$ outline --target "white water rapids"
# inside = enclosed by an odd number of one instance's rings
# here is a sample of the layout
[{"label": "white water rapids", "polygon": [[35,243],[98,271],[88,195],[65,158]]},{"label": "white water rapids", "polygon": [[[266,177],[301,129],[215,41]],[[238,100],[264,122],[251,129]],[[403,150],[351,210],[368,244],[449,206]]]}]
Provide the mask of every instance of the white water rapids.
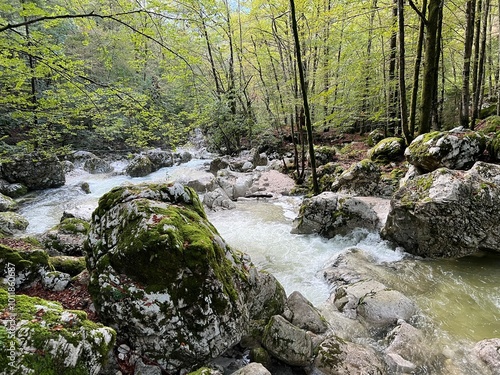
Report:
[{"label": "white water rapids", "polygon": [[[404,253],[393,249],[375,233],[356,231],[345,237],[337,237],[327,240],[315,235],[298,235],[290,234],[292,220],[296,216],[301,201],[301,197],[282,197],[275,200],[238,201],[236,210],[207,212],[209,218],[229,245],[250,255],[254,264],[276,276],[288,294],[297,289],[318,307],[329,297],[329,289],[322,276],[322,270],[329,264],[329,259],[351,247],[361,248],[370,254],[377,263],[386,263],[388,286],[401,291],[417,302],[422,311],[432,319],[436,325],[444,355],[457,362],[462,354],[476,342],[484,339],[500,337],[500,256],[477,257],[457,260],[410,261],[402,268],[405,272],[395,272],[391,268],[391,263],[402,259]],[[194,160],[186,164],[170,168],[164,168],[144,178],[132,178],[123,174],[92,175],[80,170],[67,174],[66,186],[31,194],[23,199],[20,213],[29,220],[28,234],[42,233],[59,222],[63,212],[77,207],[91,211],[97,206],[98,199],[112,188],[124,183],[163,182],[176,180],[180,176],[196,173],[206,161]],[[86,195],[80,188],[82,182],[88,182],[91,193]],[[123,170],[125,164],[115,163],[115,170]],[[464,374],[473,374],[464,365]]]}]

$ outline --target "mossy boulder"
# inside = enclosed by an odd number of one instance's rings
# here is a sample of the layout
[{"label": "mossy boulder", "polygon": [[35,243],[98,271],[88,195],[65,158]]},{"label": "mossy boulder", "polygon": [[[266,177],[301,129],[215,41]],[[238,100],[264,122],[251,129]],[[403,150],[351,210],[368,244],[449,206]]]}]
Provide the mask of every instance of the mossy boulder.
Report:
[{"label": "mossy boulder", "polygon": [[22,295],[9,295],[6,290],[0,288],[0,312],[6,325],[0,325],[0,337],[2,342],[6,344],[0,347],[0,374],[11,375],[23,375],[27,374],[40,375],[57,375],[61,374],[80,375],[97,375],[106,363],[108,356],[114,345],[116,334],[113,329],[88,321],[85,311],[64,310],[59,303],[46,301],[39,298]]},{"label": "mossy boulder", "polygon": [[491,160],[494,161],[499,161],[500,159],[500,132],[499,130],[488,142],[487,149]]},{"label": "mossy boulder", "polygon": [[0,193],[11,198],[17,198],[27,194],[28,190],[27,187],[19,183],[10,183],[2,179],[0,179]]},{"label": "mossy boulder", "polygon": [[397,161],[401,159],[404,155],[405,146],[405,142],[403,138],[397,137],[389,137],[391,138],[386,138],[377,143],[375,146],[368,151],[368,158],[373,161],[377,162],[386,163],[393,161]]},{"label": "mossy boulder", "polygon": [[368,146],[373,147],[378,143],[383,140],[386,136],[384,130],[379,128],[377,128],[369,133],[367,137],[366,142]]},{"label": "mossy boulder", "polygon": [[483,153],[486,148],[487,138],[480,132],[469,131],[462,128],[457,128],[452,130],[444,132],[436,131],[420,135],[414,139],[405,151],[405,155],[408,161],[413,165],[424,172],[431,172],[439,168],[443,167],[451,169],[464,170],[469,169],[479,158]]},{"label": "mossy boulder", "polygon": [[90,226],[89,222],[76,218],[63,218],[60,223],[48,231],[41,235],[40,240],[50,255],[55,256],[59,255],[78,256],[83,256],[83,246],[87,236]]},{"label": "mossy boulder", "polygon": [[319,166],[324,165],[330,162],[334,161],[336,154],[336,149],[335,147],[323,146],[317,146],[314,148],[315,154],[316,165]]},{"label": "mossy boulder", "polygon": [[40,279],[45,273],[53,270],[52,266],[50,265],[49,258],[46,252],[42,250],[16,250],[4,245],[0,245],[0,276],[7,278],[9,276],[7,270],[9,267],[15,269],[15,284],[16,288],[23,288]]},{"label": "mossy boulder", "polygon": [[132,177],[142,177],[147,175],[151,173],[155,170],[154,166],[150,159],[145,155],[137,155],[129,164],[126,169],[126,173]]},{"label": "mossy boulder", "polygon": [[460,171],[441,168],[433,172],[414,177],[396,192],[391,202],[391,208],[383,232],[383,236],[403,247],[410,253],[427,257],[442,257],[455,258],[470,255],[482,250],[500,252],[500,224],[498,220],[500,216],[500,166],[478,161],[469,171]]},{"label": "mossy boulder", "polygon": [[379,183],[381,175],[379,167],[372,161],[368,159],[364,159],[359,162],[354,164],[340,175],[331,186],[331,190],[335,192],[363,196],[375,196],[379,195]]},{"label": "mossy boulder", "polygon": [[97,311],[102,320],[117,330],[119,337],[131,343],[137,353],[155,361],[170,372],[193,369],[216,357],[237,343],[252,327],[253,322],[283,311],[285,300],[283,288],[271,275],[257,271],[246,255],[228,247],[215,228],[208,220],[198,196],[192,189],[178,184],[125,185],[115,188],[101,198],[95,211],[86,246],[87,266],[90,273],[89,289]]},{"label": "mossy boulder", "polygon": [[0,193],[0,212],[10,211],[14,211],[18,209],[18,205],[15,200],[11,198]]},{"label": "mossy boulder", "polygon": [[28,220],[21,215],[14,212],[9,211],[5,212],[0,212],[0,234],[8,235],[12,235],[24,232],[29,224]]},{"label": "mossy boulder", "polygon": [[85,257],[81,256],[82,257],[68,256],[54,256],[50,257],[49,261],[53,268],[57,271],[63,272],[68,274],[72,276],[76,276],[86,269]]},{"label": "mossy boulder", "polygon": [[21,183],[31,190],[35,190],[58,187],[65,185],[65,176],[63,168],[57,156],[53,155],[49,156],[37,153],[16,155],[7,163],[2,164],[2,172],[5,179],[11,183]]}]

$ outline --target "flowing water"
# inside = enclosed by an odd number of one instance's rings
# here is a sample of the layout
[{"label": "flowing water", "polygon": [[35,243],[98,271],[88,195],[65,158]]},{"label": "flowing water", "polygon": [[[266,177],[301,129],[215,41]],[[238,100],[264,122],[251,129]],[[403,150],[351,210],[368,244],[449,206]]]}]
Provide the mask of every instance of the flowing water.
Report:
[{"label": "flowing water", "polygon": [[[315,235],[290,235],[292,219],[296,216],[301,201],[300,197],[283,197],[272,201],[238,201],[236,210],[208,212],[209,218],[229,245],[249,254],[257,266],[272,273],[284,286],[288,294],[297,289],[318,307],[329,297],[329,288],[322,278],[322,270],[328,265],[331,258],[352,247],[360,248],[369,253],[376,263],[380,263],[386,285],[402,292],[417,302],[423,313],[431,318],[445,354],[457,361],[465,349],[472,347],[474,343],[483,339],[500,337],[500,256],[487,255],[454,260],[402,260],[405,253],[390,246],[376,234],[361,230],[355,231],[348,236],[327,240]],[[78,207],[83,210],[92,211],[97,205],[98,198],[115,186],[125,183],[172,181],[201,169],[206,161],[194,160],[180,166],[162,169],[144,178],[131,178],[123,174],[93,175],[80,171],[69,173],[65,187],[34,193],[25,199],[20,212],[29,220],[28,234],[42,233],[58,223],[63,212]],[[79,186],[83,181],[88,182],[92,194],[85,194]],[[465,365],[462,373],[475,374],[474,370],[467,370]],[[115,170],[122,170],[125,164],[115,164]]]}]

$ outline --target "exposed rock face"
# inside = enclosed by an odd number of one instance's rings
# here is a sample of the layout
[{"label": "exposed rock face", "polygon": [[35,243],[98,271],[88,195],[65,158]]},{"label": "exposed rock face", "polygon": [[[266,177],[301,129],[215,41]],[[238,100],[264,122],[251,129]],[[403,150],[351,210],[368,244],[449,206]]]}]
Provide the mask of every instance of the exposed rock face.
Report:
[{"label": "exposed rock face", "polygon": [[[97,375],[103,367],[114,344],[116,334],[113,329],[92,322],[87,319],[85,311],[64,310],[59,303],[45,301],[39,298],[17,295],[15,299],[16,322],[15,326],[8,326],[16,339],[10,338],[4,326],[0,326],[3,343],[8,343],[0,348],[0,363],[4,364],[0,370],[1,375],[15,375],[53,373],[85,373],[91,375]],[[0,289],[0,311],[7,311],[9,298],[7,291]],[[10,339],[14,348],[15,352],[11,359],[9,355]]]},{"label": "exposed rock face", "polygon": [[203,203],[209,208],[213,210],[224,209],[232,209],[236,208],[236,204],[229,198],[225,191],[221,188],[216,188],[214,191],[208,192],[203,196]]},{"label": "exposed rock face", "polygon": [[500,338],[495,338],[484,340],[479,342],[475,345],[474,350],[477,356],[484,362],[494,375],[500,375]]},{"label": "exposed rock face", "polygon": [[333,337],[324,341],[320,346],[316,357],[313,364],[315,371],[312,373],[318,373],[326,375],[341,375],[364,374],[380,375],[387,374],[386,367],[374,350],[366,346],[346,341],[337,337]]},{"label": "exposed rock face", "polygon": [[500,252],[500,223],[497,219],[500,215],[500,166],[481,162],[477,162],[469,171],[456,171],[443,168],[414,178],[397,191],[391,203],[391,209],[382,233],[384,237],[397,243],[410,253],[426,257],[460,257],[470,255],[480,250],[489,250]]},{"label": "exposed rock face", "polygon": [[410,163],[425,172],[431,172],[439,168],[444,167],[451,169],[468,169],[475,163],[486,148],[486,137],[479,133],[471,131],[467,131],[462,128],[457,128],[447,132],[443,132],[437,131],[420,135],[416,138],[413,141],[405,151],[405,156]]},{"label": "exposed rock face", "polygon": [[318,334],[325,333],[328,328],[326,321],[321,315],[319,311],[301,294],[299,292],[295,291],[288,297],[285,311],[283,315],[286,319],[294,325],[302,329]]},{"label": "exposed rock face", "polygon": [[377,143],[373,148],[368,151],[368,158],[373,161],[382,162],[386,163],[392,161],[399,159],[404,155],[405,142],[403,138],[397,137],[389,137],[391,138],[386,138]]},{"label": "exposed rock face", "polygon": [[109,173],[113,171],[113,167],[107,161],[97,157],[93,157],[86,160],[83,165],[83,169],[88,172],[92,174]]},{"label": "exposed rock face", "polygon": [[35,190],[58,187],[65,185],[65,177],[62,165],[59,160],[55,155],[46,157],[33,153],[14,157],[12,161],[2,165],[2,170],[4,177],[8,182],[15,183],[21,183],[31,190]]},{"label": "exposed rock face", "polygon": [[225,169],[221,170],[217,173],[217,184],[225,191],[227,195],[230,199],[234,200],[240,197],[245,197],[249,192],[253,192],[257,189],[251,190],[254,183],[254,178],[253,174],[234,172]]},{"label": "exposed rock face", "polygon": [[313,341],[311,335],[304,330],[294,325],[281,316],[277,315],[272,317],[264,332],[262,343],[265,348],[275,357],[287,364],[294,366],[305,366],[309,365],[313,358],[314,350]]},{"label": "exposed rock face", "polygon": [[157,149],[153,150],[149,150],[144,153],[150,160],[151,161],[153,165],[155,170],[157,170],[165,167],[169,167],[173,166],[174,162],[172,153],[170,152]]},{"label": "exposed rock face", "polygon": [[338,234],[345,234],[351,231],[355,228],[362,228],[375,229],[379,223],[379,219],[376,213],[369,204],[360,199],[353,197],[340,195],[330,192],[324,192],[315,197],[304,199],[298,216],[293,223],[292,233],[301,234],[306,234],[317,233],[325,237],[330,238]]},{"label": "exposed rock face", "polygon": [[271,275],[258,272],[245,255],[230,249],[207,219],[198,197],[192,189],[176,185],[150,185],[117,187],[102,197],[94,214],[87,245],[87,263],[90,274],[90,290],[97,310],[102,319],[117,328],[119,335],[135,345],[136,352],[156,361],[170,372],[198,366],[217,356],[240,341],[253,322],[266,316],[281,313],[285,302],[285,295],[282,287]]},{"label": "exposed rock face", "polygon": [[377,196],[379,188],[378,184],[380,180],[381,174],[379,169],[375,163],[367,159],[365,159],[353,165],[341,174],[338,178],[332,185],[331,190],[335,192],[363,196]]}]

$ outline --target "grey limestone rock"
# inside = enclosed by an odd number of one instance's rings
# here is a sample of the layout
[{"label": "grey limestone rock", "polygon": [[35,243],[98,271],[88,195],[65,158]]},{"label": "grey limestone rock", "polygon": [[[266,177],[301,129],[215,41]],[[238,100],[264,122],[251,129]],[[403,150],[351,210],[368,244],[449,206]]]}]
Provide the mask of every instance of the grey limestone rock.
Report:
[{"label": "grey limestone rock", "polygon": [[500,215],[500,166],[478,161],[469,171],[460,171],[441,168],[433,172],[418,176],[408,182],[396,192],[391,202],[391,208],[382,233],[384,237],[405,248],[406,252],[425,257],[438,257],[455,258],[470,255],[482,250],[500,252],[500,223],[497,219]]}]

